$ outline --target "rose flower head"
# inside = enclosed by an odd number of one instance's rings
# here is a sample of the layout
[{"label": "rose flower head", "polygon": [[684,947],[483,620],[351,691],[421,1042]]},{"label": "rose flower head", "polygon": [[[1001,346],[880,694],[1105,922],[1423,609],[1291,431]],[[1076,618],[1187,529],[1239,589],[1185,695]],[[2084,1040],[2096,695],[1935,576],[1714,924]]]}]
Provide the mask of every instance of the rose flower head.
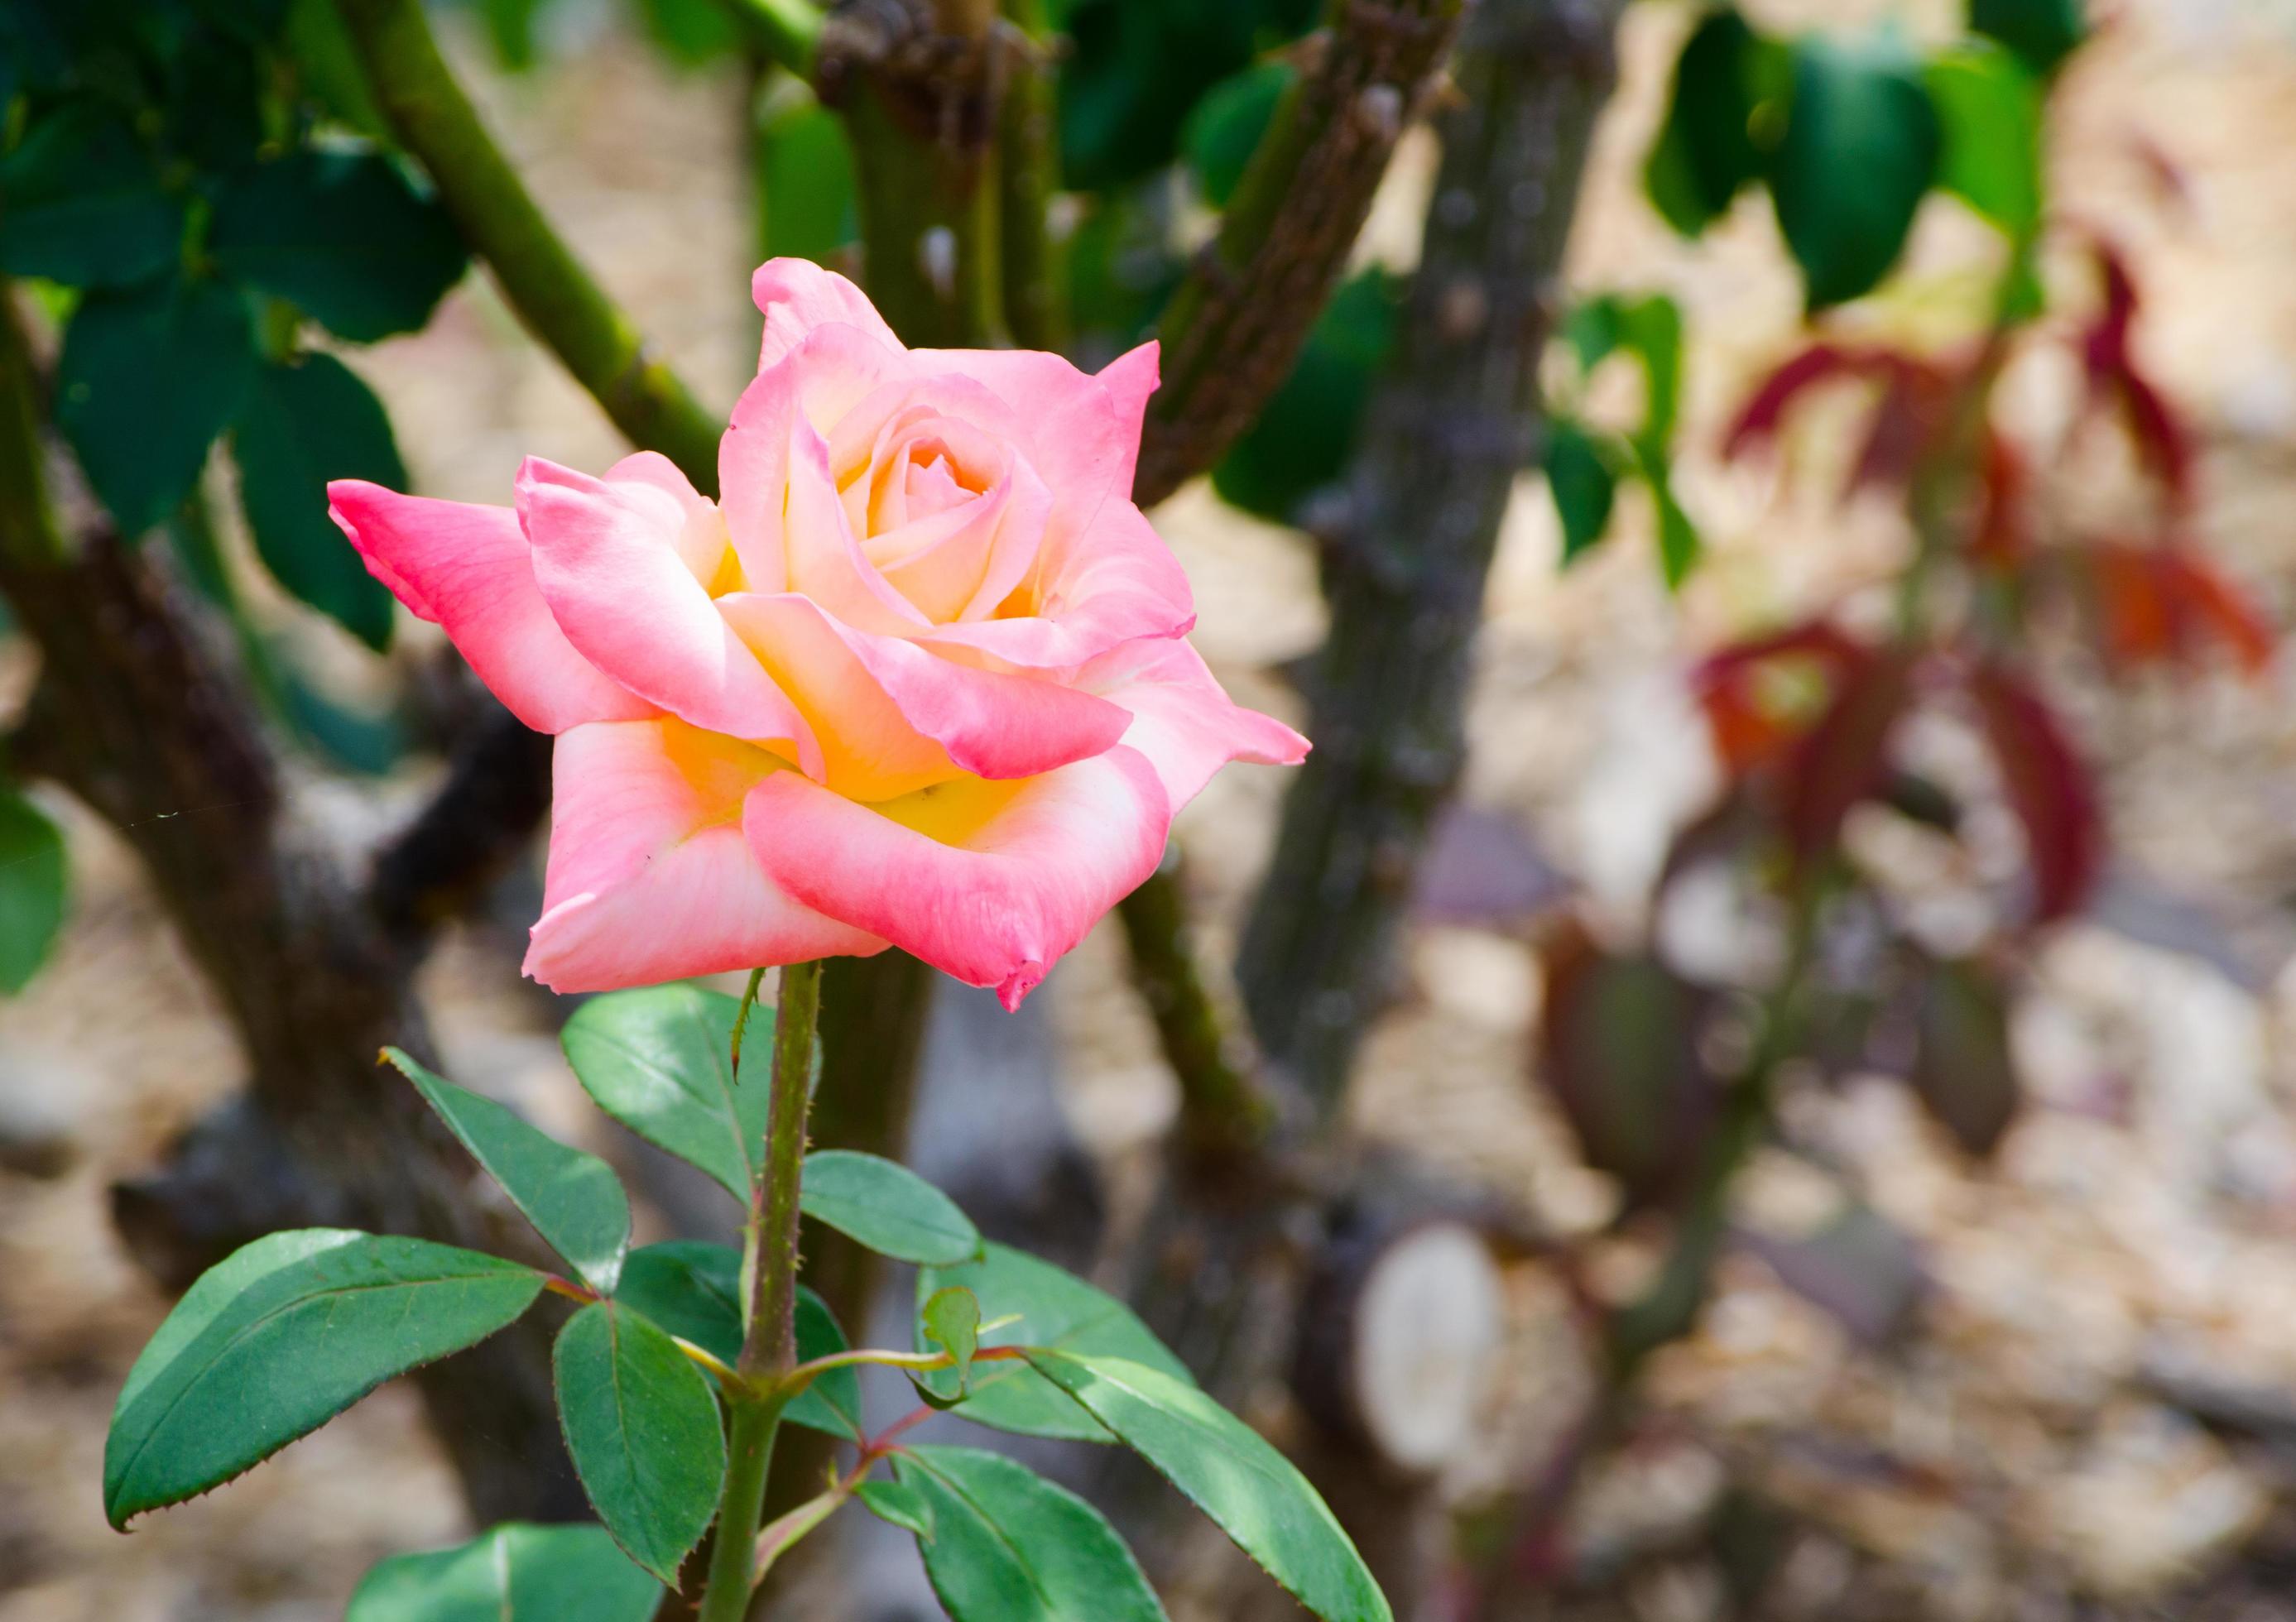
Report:
[{"label": "rose flower head", "polygon": [[1229,759],[1296,764],[1308,746],[1289,727],[1232,703],[1185,638],[1194,615],[1185,576],[1129,496],[1145,403],[1157,381],[1153,343],[1090,375],[1047,352],[906,349],[853,284],[804,260],[776,259],[753,278],[766,324],[759,367],[720,444],[720,502],[707,500],[660,455],[632,455],[597,477],[529,458],[508,508],[406,496],[355,479],[330,485],[332,514],[374,575],[420,618],[439,624],[493,692],[528,725],[554,734],[553,812],[543,914],[533,929],[525,971],[560,992],[600,990],[897,946],[1015,1006],[1093,924],[1157,866],[1174,814]]}]

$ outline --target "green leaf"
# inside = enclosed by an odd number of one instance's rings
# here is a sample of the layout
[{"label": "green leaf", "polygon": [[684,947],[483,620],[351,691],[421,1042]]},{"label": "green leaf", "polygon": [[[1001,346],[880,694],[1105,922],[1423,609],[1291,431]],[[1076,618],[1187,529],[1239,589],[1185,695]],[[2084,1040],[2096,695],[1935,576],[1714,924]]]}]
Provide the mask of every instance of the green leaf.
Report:
[{"label": "green leaf", "polygon": [[216,199],[209,248],[225,273],[291,303],[343,338],[366,342],[422,327],[441,297],[461,277],[469,256],[460,236],[439,204],[415,192],[395,163],[379,153],[303,149],[228,179]]},{"label": "green leaf", "polygon": [[2033,72],[2046,76],[2087,37],[2082,0],[1970,0],[1970,25],[1972,32],[1997,39],[2018,55]]},{"label": "green leaf", "polygon": [[88,102],[72,102],[35,123],[22,143],[0,165],[0,269],[12,275],[41,277],[78,287],[116,287],[150,279],[176,262],[184,227],[185,200],[164,190],[157,163],[124,119],[108,109]]},{"label": "green leaf", "polygon": [[1672,299],[1660,293],[1622,302],[1620,312],[1621,341],[1640,358],[1646,377],[1644,425],[1634,436],[1639,454],[1646,460],[1664,458],[1678,417],[1682,373],[1683,324],[1679,309]]},{"label": "green leaf", "polygon": [[729,53],[741,41],[734,11],[719,0],[640,0],[647,33],[666,55],[684,66],[700,65]]},{"label": "green leaf", "polygon": [[914,1487],[900,1482],[867,1481],[856,1489],[856,1495],[865,1509],[888,1523],[907,1530],[925,1544],[934,1537],[933,1519],[930,1503]]},{"label": "green leaf", "polygon": [[1135,0],[1072,0],[1054,24],[1070,41],[1059,63],[1060,146],[1066,184],[1074,189],[1103,190],[1144,178],[1173,161],[1187,117],[1209,89],[1246,68],[1259,53],[1313,27],[1324,9],[1317,0],[1166,0],[1152,5]]},{"label": "green leaf", "polygon": [[1726,7],[1708,13],[1687,40],[1678,59],[1667,114],[1645,168],[1645,188],[1662,217],[1682,235],[1695,237],[1728,209],[1741,187],[1764,175],[1768,160],[1768,145],[1791,89],[1791,71],[1784,46],[1755,32],[1734,9]]},{"label": "green leaf", "polygon": [[628,1200],[612,1169],[599,1158],[561,1143],[501,1104],[444,1079],[394,1046],[383,1054],[410,1081],[544,1238],[594,1290],[612,1294],[630,1241],[631,1215]]},{"label": "green leaf", "polygon": [[499,64],[508,72],[521,72],[532,67],[536,59],[535,24],[551,0],[480,0],[480,9]]},{"label": "green leaf", "polygon": [[91,292],[77,307],[65,335],[56,377],[56,420],[92,485],[126,536],[141,536],[172,512],[195,483],[213,440],[238,414],[257,369],[254,332],[245,299],[234,290],[212,281],[168,280],[125,291]]},{"label": "green leaf", "polygon": [[1641,364],[1645,381],[1644,423],[1633,436],[1638,454],[1644,461],[1663,460],[1678,416],[1682,373],[1683,325],[1678,306],[1665,294],[1652,294],[1636,299],[1608,293],[1581,303],[1567,316],[1563,331],[1582,373],[1591,373],[1603,360],[1623,348],[1632,353]]},{"label": "green leaf", "polygon": [[332,618],[378,652],[388,647],[395,623],[390,592],[373,578],[330,517],[326,485],[333,479],[361,479],[401,490],[407,482],[384,407],[357,376],[332,356],[309,353],[291,363],[272,363],[261,368],[234,430],[233,450],[241,475],[241,497],[258,553],[272,574],[292,596]]},{"label": "green leaf", "polygon": [[578,1474],[608,1530],[633,1561],[674,1587],[678,1567],[710,1523],[724,1474],[726,1454],[718,1405],[709,1381],[664,1331],[637,1313],[610,1301],[582,1307],[561,1331],[554,1353],[555,1382],[563,1427]]},{"label": "green leaf", "polygon": [[1298,1600],[1327,1622],[1391,1622],[1392,1612],[1356,1549],[1320,1497],[1280,1452],[1193,1386],[1157,1370],[1118,1359],[1031,1350],[1028,1359],[1037,1370],[1070,1394],[1170,1481]]},{"label": "green leaf", "polygon": [[1279,59],[1258,62],[1210,89],[1189,113],[1181,135],[1183,151],[1206,201],[1214,208],[1226,207],[1280,102],[1298,76],[1292,63]]},{"label": "green leaf", "polygon": [[952,1622],[1161,1622],[1165,1613],[1128,1549],[1108,1522],[1085,1501],[1012,1459],[977,1449],[918,1446],[906,1450],[896,1463],[899,1479],[930,1517],[931,1537],[920,1536],[926,1573]]},{"label": "green leaf", "polygon": [[549,1526],[506,1522],[453,1549],[391,1557],[371,1569],[350,1598],[343,1622],[649,1622],[662,1600],[661,1585],[627,1559],[603,1528],[594,1525]]},{"label": "green leaf", "polygon": [[[988,1243],[980,1260],[955,1266],[921,1269],[917,1288],[921,1306],[937,1290],[959,1284],[972,1291],[987,1321],[1018,1315],[1018,1322],[988,1331],[982,1339],[990,1346],[1029,1346],[1121,1357],[1156,1367],[1180,1380],[1191,1379],[1184,1365],[1122,1302],[1057,1267],[1009,1247]],[[1000,1360],[976,1367],[971,1390],[955,1410],[963,1417],[996,1429],[1067,1439],[1107,1442],[1111,1435],[1091,1415],[1022,1361]],[[919,1382],[945,1402],[957,1397],[957,1383],[948,1370],[920,1375]],[[919,1349],[930,1349],[920,1335]]]},{"label": "green leaf", "polygon": [[340,703],[316,685],[298,666],[296,646],[283,638],[272,638],[277,655],[280,709],[297,738],[338,767],[368,776],[385,776],[400,762],[407,748],[404,731],[392,711]]},{"label": "green leaf", "polygon": [[960,1395],[968,1389],[972,1363],[978,1348],[981,1316],[978,1300],[970,1290],[958,1285],[937,1290],[924,1302],[920,1311],[920,1330],[928,1341],[944,1350],[953,1360],[950,1370]]},{"label": "green leaf", "polygon": [[197,1281],[141,1355],[119,1396],[106,1446],[104,1497],[107,1518],[118,1528],[138,1513],[205,1493],[303,1436],[389,1379],[481,1340],[516,1319],[540,1292],[542,1275],[513,1262],[423,1241],[328,1229],[269,1235],[236,1253]]},{"label": "green leaf", "polygon": [[1562,563],[1570,564],[1598,545],[1608,527],[1616,495],[1616,475],[1595,437],[1580,423],[1558,416],[1548,421],[1542,463],[1562,528]]},{"label": "green leaf", "polygon": [[586,1001],[568,1021],[561,1041],[578,1077],[603,1110],[650,1143],[707,1172],[746,1207],[770,1099],[774,1019],[769,1008],[756,1008],[745,1036],[746,1061],[737,1087],[731,1066],[731,1034],[739,1000],[691,985],[678,984],[610,994]]},{"label": "green leaf", "polygon": [[825,259],[857,238],[853,157],[840,118],[818,103],[808,86],[784,75],[761,108],[756,138],[756,169],[760,242],[765,256]]},{"label": "green leaf", "polygon": [[[739,1356],[742,1338],[740,1301],[740,1252],[730,1247],[695,1241],[672,1241],[636,1249],[625,1259],[616,1298],[647,1316],[662,1328],[730,1364]],[[861,1439],[861,1397],[857,1369],[844,1367],[823,1372],[784,1412],[785,1421],[850,1439]],[[808,1361],[849,1350],[848,1341],[826,1304],[813,1290],[800,1285],[795,1315],[799,1360]]]},{"label": "green leaf", "polygon": [[1702,537],[1673,494],[1664,467],[1646,470],[1657,511],[1659,546],[1663,576],[1669,590],[1679,590],[1702,553]]},{"label": "green leaf", "polygon": [[947,1195],[895,1161],[854,1151],[820,1151],[808,1156],[803,1166],[800,1208],[804,1214],[884,1256],[923,1265],[954,1265],[979,1256],[982,1241],[975,1226]]},{"label": "green leaf", "polygon": [[2017,243],[2028,240],[2038,225],[2041,211],[2040,140],[2042,107],[2039,88],[2032,76],[2006,51],[1981,45],[1952,50],[1930,61],[1924,71],[1925,83],[1940,120],[1942,144],[1937,184],[1962,198]]},{"label": "green leaf", "polygon": [[355,46],[332,0],[290,0],[283,33],[287,55],[291,59],[304,93],[332,118],[372,140],[388,140],[389,128],[367,86]]},{"label": "green leaf", "polygon": [[287,0],[191,0],[191,9],[206,21],[242,43],[258,45],[269,43],[281,30],[287,10]]},{"label": "green leaf", "polygon": [[1398,323],[1393,278],[1374,268],[1341,284],[1319,318],[1292,371],[1256,421],[1213,470],[1213,487],[1229,504],[1275,521],[1290,522],[1305,499],[1341,479],[1352,455],[1373,387],[1394,344]]},{"label": "green leaf", "polygon": [[170,150],[206,171],[225,171],[252,159],[265,138],[263,90],[258,82],[258,57],[245,43],[204,29],[191,35],[168,61],[164,138]]},{"label": "green leaf", "polygon": [[67,890],[67,861],[61,831],[33,802],[20,794],[0,787],[0,995],[20,993],[45,959],[61,929]]},{"label": "green leaf", "polygon": [[1896,262],[1909,233],[1918,204],[1936,175],[1941,139],[1939,119],[1917,69],[1903,49],[1885,38],[1852,45],[1812,35],[1794,42],[1794,102],[1769,179],[1779,225],[1803,273],[1808,306],[1816,310],[1868,292]]}]

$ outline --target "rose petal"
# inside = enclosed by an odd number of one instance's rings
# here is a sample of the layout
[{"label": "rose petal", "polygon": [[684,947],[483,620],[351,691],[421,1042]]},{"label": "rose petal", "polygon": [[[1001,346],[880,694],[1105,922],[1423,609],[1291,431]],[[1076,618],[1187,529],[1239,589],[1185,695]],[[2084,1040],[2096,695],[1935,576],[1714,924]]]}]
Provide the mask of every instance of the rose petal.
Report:
[{"label": "rose petal", "polygon": [[1018,463],[989,492],[871,539],[868,546],[886,581],[930,619],[939,623],[985,618],[994,612],[1029,572],[1041,540],[1050,502],[1049,494],[1026,463]]},{"label": "rose petal", "polygon": [[753,851],[773,881],[806,905],[893,942],[968,984],[996,987],[1006,1008],[1013,1008],[1112,905],[1152,872],[1163,851],[1170,812],[1152,766],[1134,750],[1120,747],[1041,776],[999,785],[965,778],[875,807],[847,800],[792,773],[775,774],[756,785],[745,805],[744,825]]},{"label": "rose petal", "polygon": [[843,507],[819,422],[835,422],[854,405],[895,378],[901,358],[850,326],[832,324],[812,332],[782,362],[751,383],[737,404],[719,455],[725,516],[750,589],[767,593],[795,590],[814,597],[847,623],[888,635],[924,628],[931,624],[869,564]]},{"label": "rose petal", "polygon": [[543,915],[533,930],[524,972],[559,992],[603,990],[832,955],[874,954],[886,943],[804,907],[773,885],[752,856],[738,820],[746,793],[772,774],[795,775],[763,750],[665,718],[579,726],[559,737],[554,752],[553,818]]},{"label": "rose petal", "polygon": [[726,577],[729,563],[738,569],[738,561],[729,556],[730,538],[717,504],[700,494],[678,467],[659,453],[641,450],[615,463],[603,477],[608,484],[628,482],[648,486],[670,496],[685,518],[674,545],[689,569],[706,588]]},{"label": "rose petal", "polygon": [[922,374],[955,373],[980,381],[1011,407],[1022,424],[1019,442],[1055,497],[1051,532],[1056,539],[1078,536],[1093,525],[1106,501],[1129,496],[1146,397],[1156,386],[1158,348],[1152,340],[1120,357],[1097,376],[1085,373],[1060,356],[1035,350],[913,350],[912,361]]},{"label": "rose petal", "polygon": [[1124,643],[1141,638],[1183,637],[1195,622],[1193,598],[1184,570],[1144,515],[1129,501],[1111,501],[1103,507],[1090,537],[1055,546],[1048,537],[1033,580],[1023,584],[1004,610],[1009,617],[937,627],[919,638],[928,644],[1006,668],[1070,671]]},{"label": "rose petal", "polygon": [[945,660],[911,642],[856,632],[802,596],[739,594],[719,599],[718,608],[804,711],[825,751],[825,785],[847,798],[871,801],[891,799],[965,773],[997,782],[1036,775],[1106,751],[1131,723],[1129,715],[1114,702],[1053,682],[988,671]]},{"label": "rose petal", "polygon": [[1077,676],[1077,684],[1126,709],[1133,717],[1121,742],[1146,757],[1153,765],[1175,811],[1193,799],[1221,766],[1238,759],[1269,765],[1297,765],[1311,748],[1308,740],[1280,721],[1234,704],[1193,647],[1180,640],[1156,640],[1130,643],[1091,662]]},{"label": "rose petal", "polygon": [[848,279],[802,258],[781,258],[767,261],[752,274],[752,298],[765,317],[759,366],[761,373],[777,364],[817,326],[836,322],[856,328],[897,349],[900,342],[865,294]]},{"label": "rose petal", "polygon": [[670,496],[642,483],[607,483],[530,458],[519,476],[520,511],[533,548],[535,577],[554,616],[581,654],[629,689],[696,725],[736,738],[785,744],[808,772],[820,770],[820,747],[800,714],[718,615],[703,586],[688,570],[676,545],[685,518]]},{"label": "rose petal", "polygon": [[655,713],[654,707],[596,668],[576,650],[553,617],[536,582],[530,550],[512,510],[400,495],[364,480],[335,480],[328,486],[331,513],[373,573],[419,617],[441,626],[488,688],[529,727],[554,733],[588,721],[632,719]]}]

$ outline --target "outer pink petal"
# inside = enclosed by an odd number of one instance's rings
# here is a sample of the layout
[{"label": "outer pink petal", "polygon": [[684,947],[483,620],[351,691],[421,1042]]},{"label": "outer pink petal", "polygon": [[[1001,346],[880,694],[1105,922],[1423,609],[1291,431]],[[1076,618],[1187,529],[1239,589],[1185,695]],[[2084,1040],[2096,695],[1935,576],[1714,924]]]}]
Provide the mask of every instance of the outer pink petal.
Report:
[{"label": "outer pink petal", "polygon": [[554,616],[580,653],[626,686],[698,726],[740,739],[789,742],[808,771],[820,770],[819,747],[803,717],[718,614],[676,549],[684,517],[669,496],[641,485],[607,483],[530,458],[519,475],[521,510],[533,549],[535,577]]},{"label": "outer pink petal", "polygon": [[660,491],[669,496],[684,517],[676,546],[688,569],[706,586],[718,576],[726,561],[729,538],[716,504],[700,494],[678,467],[658,452],[640,451],[619,460],[603,475],[605,484],[632,483]]},{"label": "outer pink petal", "polygon": [[1160,345],[1152,340],[1114,359],[1097,374],[1098,381],[1108,391],[1117,409],[1121,441],[1127,448],[1115,492],[1128,496],[1132,487],[1147,402],[1160,385]]},{"label": "outer pink petal", "polygon": [[1023,782],[998,785],[963,780],[873,807],[844,799],[790,772],[769,776],[750,793],[743,817],[751,848],[774,881],[805,905],[893,942],[968,984],[996,987],[1006,1008],[1014,1008],[1106,911],[1152,872],[1163,851],[1170,812],[1154,770],[1142,756],[1121,747]]},{"label": "outer pink petal", "polygon": [[417,616],[441,626],[486,684],[526,725],[552,733],[590,721],[631,719],[656,713],[652,704],[612,681],[578,652],[552,616],[537,585],[529,549],[512,510],[404,496],[363,480],[337,480],[328,485],[331,513],[373,574]]},{"label": "outer pink petal", "polygon": [[1184,570],[1146,519],[1128,500],[1112,500],[1103,506],[1090,536],[1057,546],[1048,541],[1034,582],[1022,591],[1035,599],[1030,612],[1011,618],[938,627],[921,640],[1012,668],[1072,669],[1128,641],[1185,635],[1195,621],[1193,597]]},{"label": "outer pink petal", "polygon": [[805,712],[826,750],[826,784],[836,792],[865,801],[890,799],[964,773],[999,782],[1030,777],[1103,752],[1119,741],[1131,719],[1119,704],[1062,684],[952,663],[908,641],[855,631],[803,596],[740,594],[719,599],[718,609]]},{"label": "outer pink petal", "polygon": [[1121,742],[1151,760],[1176,811],[1193,798],[1222,765],[1239,759],[1270,765],[1297,765],[1311,748],[1308,740],[1278,720],[1234,704],[1193,646],[1179,639],[1133,643],[1091,662],[1077,676],[1078,685],[1124,708],[1133,717]]},{"label": "outer pink petal", "polygon": [[813,329],[827,323],[840,323],[861,329],[897,349],[903,346],[865,294],[849,280],[803,258],[780,258],[764,263],[752,275],[752,298],[765,317],[759,371],[769,369],[800,344]]},{"label": "outer pink petal", "polygon": [[743,798],[763,777],[787,774],[764,751],[664,719],[579,726],[559,737],[554,754],[553,820],[543,915],[533,930],[524,972],[560,992],[603,990],[829,955],[871,955],[885,943],[805,907],[775,887],[751,855],[738,820]]}]

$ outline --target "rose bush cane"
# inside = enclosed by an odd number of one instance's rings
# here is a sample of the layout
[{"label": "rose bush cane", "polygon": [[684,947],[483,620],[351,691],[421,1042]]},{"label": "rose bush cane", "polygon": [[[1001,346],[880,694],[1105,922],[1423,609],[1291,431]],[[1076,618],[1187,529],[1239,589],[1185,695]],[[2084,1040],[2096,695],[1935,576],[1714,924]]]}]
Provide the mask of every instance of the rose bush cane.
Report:
[{"label": "rose bush cane", "polygon": [[[607,1113],[710,1175],[747,1208],[742,1248],[683,1241],[631,1249],[629,1205],[611,1168],[392,1051],[388,1053],[568,1266],[566,1276],[446,1245],[327,1229],[270,1234],[204,1274],[152,1339],[121,1393],[106,1452],[106,1510],[114,1523],[208,1490],[311,1429],[388,1378],[485,1338],[551,1292],[578,1302],[553,1359],[568,1446],[604,1528],[500,1528],[464,1549],[385,1561],[352,1600],[355,1622],[461,1614],[607,1619],[647,1618],[713,1521],[718,1528],[700,1604],[706,1622],[742,1617],[764,1568],[849,1501],[915,1533],[936,1591],[958,1619],[1156,1618],[1161,1608],[1114,1531],[1085,1503],[1001,1455],[906,1440],[937,1409],[1013,1432],[1132,1446],[1320,1617],[1385,1619],[1390,1610],[1337,1522],[1283,1456],[1201,1393],[1175,1357],[1120,1304],[1026,1255],[987,1244],[953,1202],[890,1160],[805,1148],[821,957],[901,947],[1015,1006],[1092,924],[1157,864],[1173,814],[1228,759],[1297,762],[1306,741],[1228,700],[1184,638],[1193,619],[1185,578],[1128,496],[1155,362],[1152,345],[1091,376],[1046,353],[906,350],[852,284],[803,262],[776,260],[758,272],[762,363],[721,445],[722,504],[706,501],[660,456],[633,455],[598,478],[529,461],[511,509],[418,499],[353,481],[331,487],[334,514],[377,579],[453,639],[506,706],[557,740],[548,878],[526,969],[560,991],[601,991],[567,1025],[568,1059]],[[795,1275],[800,1212],[920,1270],[914,1348],[857,1350]],[[767,1467],[783,1421],[840,1436],[856,1450],[816,1498],[759,1529]],[[879,1429],[864,1424],[856,1366],[906,1370],[922,1405]],[[740,1000],[670,980],[750,967]],[[765,966],[784,965],[777,1009],[756,1006]]]}]

